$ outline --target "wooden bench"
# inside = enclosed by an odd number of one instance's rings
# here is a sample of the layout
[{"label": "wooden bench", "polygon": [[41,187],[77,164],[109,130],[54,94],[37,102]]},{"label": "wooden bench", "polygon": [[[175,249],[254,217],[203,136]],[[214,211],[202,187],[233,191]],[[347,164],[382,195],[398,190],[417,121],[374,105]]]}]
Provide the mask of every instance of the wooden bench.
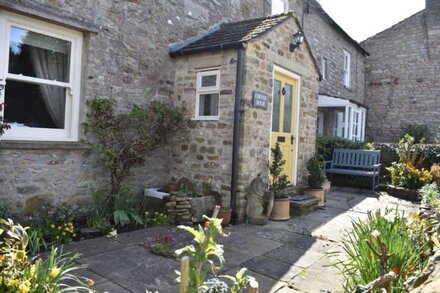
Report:
[{"label": "wooden bench", "polygon": [[348,175],[372,177],[372,189],[374,192],[379,184],[380,168],[380,150],[363,150],[341,149],[335,149],[331,161],[325,161],[325,172],[332,174],[341,174]]}]

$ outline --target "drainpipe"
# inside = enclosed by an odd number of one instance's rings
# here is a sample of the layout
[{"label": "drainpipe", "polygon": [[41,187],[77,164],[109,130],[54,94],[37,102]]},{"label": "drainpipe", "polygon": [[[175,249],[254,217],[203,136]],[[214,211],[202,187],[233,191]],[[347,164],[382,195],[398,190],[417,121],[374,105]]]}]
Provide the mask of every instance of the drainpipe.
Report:
[{"label": "drainpipe", "polygon": [[238,170],[239,151],[240,139],[240,129],[241,107],[243,76],[244,44],[243,44],[238,48],[237,57],[237,61],[236,84],[235,92],[234,115],[233,140],[232,145],[232,163],[231,186],[231,199],[232,219],[232,223],[236,224],[238,220],[237,205],[237,192]]}]

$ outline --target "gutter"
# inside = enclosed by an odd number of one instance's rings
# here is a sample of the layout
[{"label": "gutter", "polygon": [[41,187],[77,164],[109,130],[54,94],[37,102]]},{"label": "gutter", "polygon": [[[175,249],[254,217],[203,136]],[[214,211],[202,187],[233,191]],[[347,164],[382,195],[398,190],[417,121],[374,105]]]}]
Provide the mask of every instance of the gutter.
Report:
[{"label": "gutter", "polygon": [[243,64],[244,58],[244,53],[245,43],[237,49],[237,61],[236,84],[235,92],[234,115],[233,140],[232,145],[232,162],[231,185],[231,192],[230,203],[232,211],[232,224],[236,224],[238,222],[237,203],[237,192],[238,170],[239,151],[240,139],[240,130],[241,108],[242,91],[243,83],[243,74],[244,68]]}]

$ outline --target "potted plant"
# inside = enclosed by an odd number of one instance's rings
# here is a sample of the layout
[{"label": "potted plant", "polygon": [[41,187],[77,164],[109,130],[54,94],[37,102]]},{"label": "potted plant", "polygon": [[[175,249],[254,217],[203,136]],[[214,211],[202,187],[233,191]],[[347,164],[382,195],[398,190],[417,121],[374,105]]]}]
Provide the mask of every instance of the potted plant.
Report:
[{"label": "potted plant", "polygon": [[270,176],[269,181],[269,189],[274,195],[274,202],[272,210],[270,217],[271,220],[288,220],[290,217],[290,199],[288,195],[285,190],[289,183],[287,175],[283,174],[283,167],[285,162],[278,142],[275,147],[271,149],[272,160],[269,164],[269,172]]},{"label": "potted plant", "polygon": [[324,172],[322,163],[316,155],[314,155],[308,160],[307,165],[307,169],[309,173],[307,178],[308,184],[308,188],[304,190],[304,194],[314,196],[320,199],[318,206],[324,206],[325,202],[325,191],[322,186],[326,178]]},{"label": "potted plant", "polygon": [[222,224],[222,226],[228,226],[230,223],[231,219],[232,209],[228,207],[224,207],[223,204],[222,197],[224,196],[220,193],[215,191],[212,191],[211,193],[214,197],[215,201],[215,205],[220,206],[220,209],[216,218],[223,219]]}]

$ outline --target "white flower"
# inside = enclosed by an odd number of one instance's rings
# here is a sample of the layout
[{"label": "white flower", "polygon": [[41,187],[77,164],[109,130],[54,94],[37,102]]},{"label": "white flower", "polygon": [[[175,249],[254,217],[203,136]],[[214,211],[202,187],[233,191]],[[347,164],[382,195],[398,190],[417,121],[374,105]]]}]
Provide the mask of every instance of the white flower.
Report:
[{"label": "white flower", "polygon": [[389,222],[394,222],[396,218],[396,215],[392,213],[389,213],[385,215],[384,218],[385,219]]},{"label": "white flower", "polygon": [[117,231],[116,229],[112,229],[111,233],[110,231],[109,234],[108,233],[107,238],[113,239],[117,238]]},{"label": "white flower", "polygon": [[380,237],[381,234],[380,233],[378,230],[375,230],[371,232],[371,235],[376,238]]}]

